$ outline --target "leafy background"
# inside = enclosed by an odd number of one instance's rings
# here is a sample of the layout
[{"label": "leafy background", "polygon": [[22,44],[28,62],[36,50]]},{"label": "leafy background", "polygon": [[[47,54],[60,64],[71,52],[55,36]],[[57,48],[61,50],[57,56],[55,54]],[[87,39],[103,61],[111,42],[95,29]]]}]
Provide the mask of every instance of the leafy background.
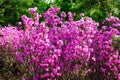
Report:
[{"label": "leafy background", "polygon": [[79,14],[82,13],[83,13],[87,16],[91,17],[95,20],[99,22],[101,22],[104,18],[108,16],[109,13],[111,13],[115,16],[120,17],[120,0],[0,0],[0,23],[1,25],[5,25],[9,24],[16,25],[18,21],[21,21],[21,16],[24,14],[31,15],[28,12],[28,8],[37,6],[38,8],[39,13],[41,13],[45,11],[52,5],[56,5],[56,6],[61,8],[61,12],[62,11],[69,12],[67,11],[75,12],[77,16],[76,15],[75,19],[79,19],[80,18]]}]

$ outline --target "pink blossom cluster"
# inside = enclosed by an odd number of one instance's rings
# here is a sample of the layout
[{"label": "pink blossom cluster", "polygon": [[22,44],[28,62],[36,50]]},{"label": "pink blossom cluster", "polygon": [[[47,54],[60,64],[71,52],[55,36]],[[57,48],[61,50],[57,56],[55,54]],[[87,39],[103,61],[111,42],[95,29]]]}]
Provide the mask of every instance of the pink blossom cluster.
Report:
[{"label": "pink blossom cluster", "polygon": [[[112,38],[120,33],[119,28],[117,28],[113,25],[109,24],[110,25],[105,25],[107,21],[113,20],[111,22],[119,24],[118,18],[111,16],[109,20],[109,18],[106,18],[103,22],[103,28],[99,30],[97,29],[99,25],[99,23],[95,22],[92,18],[88,17],[83,17],[79,20],[75,21],[74,18],[75,14],[71,13],[73,12],[68,12],[68,15],[64,12],[61,13],[60,17],[56,14],[61,10],[58,8],[52,7],[50,8],[40,16],[37,12],[37,8],[35,7],[36,8],[31,8],[30,7],[29,12],[34,16],[29,18],[25,15],[22,16],[23,25],[25,29],[20,28],[20,26],[16,27],[10,26],[2,28],[0,28],[0,46],[1,50],[10,50],[10,54],[14,55],[17,60],[25,64],[26,71],[22,77],[22,80],[30,80],[31,78],[34,80],[62,80],[66,78],[68,80],[75,79],[75,77],[79,76],[78,78],[84,78],[80,76],[83,76],[90,78],[88,79],[96,80],[99,76],[99,79],[108,79],[106,80],[112,79],[116,79],[120,80],[120,57],[118,49],[113,49],[115,48],[111,45],[113,44],[113,40]],[[42,21],[38,20],[42,17],[45,19]],[[66,20],[67,18],[68,16],[68,20]]]},{"label": "pink blossom cluster", "polygon": [[92,79],[100,78],[100,80],[104,79],[109,80],[117,79],[119,80],[118,77],[120,76],[118,76],[120,69],[120,56],[119,51],[118,49],[114,49],[113,44],[114,41],[112,40],[113,36],[119,34],[119,31],[116,29],[115,28],[103,27],[96,35],[96,37],[94,37],[92,45],[93,49],[93,53],[92,51],[91,56],[90,64],[91,68],[90,67],[91,71],[90,74],[95,75],[99,75],[97,76],[91,76]]},{"label": "pink blossom cluster", "polygon": [[102,21],[102,23],[104,26],[116,28],[120,31],[120,19],[117,17],[110,15],[109,17]]}]

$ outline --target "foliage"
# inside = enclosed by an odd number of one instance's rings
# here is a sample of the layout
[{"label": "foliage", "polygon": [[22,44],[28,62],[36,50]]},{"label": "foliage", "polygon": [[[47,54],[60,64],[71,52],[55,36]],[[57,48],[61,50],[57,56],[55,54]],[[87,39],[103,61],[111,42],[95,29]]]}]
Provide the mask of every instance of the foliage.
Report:
[{"label": "foliage", "polygon": [[56,5],[56,6],[61,8],[61,11],[65,11],[66,13],[70,12],[68,11],[75,12],[77,16],[75,18],[77,21],[80,17],[79,14],[82,13],[83,13],[87,16],[91,17],[98,22],[100,22],[101,23],[104,18],[108,17],[108,14],[111,13],[115,16],[116,16],[120,17],[120,4],[119,6],[120,0],[52,0],[54,1],[49,3],[44,0],[0,0],[0,24],[3,25],[11,24],[16,25],[18,21],[22,20],[21,19],[21,16],[24,14],[30,15],[27,11],[29,7],[36,7],[34,6],[38,7],[38,12],[41,13],[44,11],[45,11],[52,5]]},{"label": "foliage", "polygon": [[26,14],[30,16],[30,14],[28,12],[28,8],[31,7],[37,6],[39,10],[39,13],[43,13],[42,12],[47,10],[49,6],[49,5],[46,1],[42,0],[0,0],[0,23],[1,25],[5,25],[10,24],[17,25],[17,21],[18,23],[21,19],[21,16],[24,14]]},{"label": "foliage", "polygon": [[108,14],[111,13],[116,16],[119,16],[120,12],[119,2],[120,2],[119,0],[55,0],[55,4],[61,8],[61,10],[66,12],[71,11],[76,13],[77,15],[77,19],[79,19],[79,15],[80,13],[84,13],[86,15],[91,17],[95,20],[99,22],[101,22],[104,18],[108,17]]}]

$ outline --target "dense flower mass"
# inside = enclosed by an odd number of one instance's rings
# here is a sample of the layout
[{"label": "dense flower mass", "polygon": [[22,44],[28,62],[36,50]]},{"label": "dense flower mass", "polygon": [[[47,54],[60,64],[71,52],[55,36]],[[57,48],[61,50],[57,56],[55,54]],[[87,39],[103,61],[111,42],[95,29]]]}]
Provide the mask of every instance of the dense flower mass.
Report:
[{"label": "dense flower mass", "polygon": [[[114,48],[114,39],[113,41],[114,36],[120,36],[120,21],[117,17],[111,16],[110,17],[103,20],[103,25],[102,29],[98,30],[99,23],[95,22],[92,18],[84,16],[79,20],[75,21],[74,18],[75,14],[71,13],[73,12],[68,12],[68,15],[64,12],[61,13],[60,17],[56,14],[61,10],[58,8],[52,7],[50,8],[40,16],[37,12],[37,8],[35,7],[36,8],[31,8],[30,7],[29,12],[34,16],[29,18],[25,15],[22,16],[23,23],[20,22],[19,23],[18,27],[16,27],[9,25],[8,27],[0,28],[0,47],[2,51],[7,50],[5,51],[9,50],[9,53],[13,55],[18,61],[23,63],[26,70],[24,72],[21,76],[22,76],[21,80],[31,80],[29,79],[38,80],[73,80],[77,79],[88,80],[95,80],[98,78],[101,80],[105,79],[108,80],[112,80],[116,79],[120,80],[120,59],[119,48]],[[41,17],[44,18],[44,22],[39,20]],[[24,28],[24,29],[20,28],[21,27],[19,26],[23,24]]]}]

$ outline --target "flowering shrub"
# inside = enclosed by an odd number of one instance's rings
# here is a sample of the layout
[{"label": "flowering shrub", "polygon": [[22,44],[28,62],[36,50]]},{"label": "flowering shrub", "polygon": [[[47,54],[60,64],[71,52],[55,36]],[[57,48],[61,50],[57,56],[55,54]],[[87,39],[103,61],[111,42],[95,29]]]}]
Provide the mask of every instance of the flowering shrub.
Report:
[{"label": "flowering shrub", "polygon": [[120,66],[119,54],[118,50],[115,50],[112,46],[113,41],[112,40],[113,35],[115,35],[120,32],[116,30],[117,29],[111,28],[112,29],[108,28],[104,29],[104,27],[96,34],[96,38],[95,36],[93,40],[93,46],[92,44],[93,49],[93,53],[92,51],[91,55],[90,65],[92,68],[91,67],[92,71],[93,74],[91,75],[99,75],[97,76],[92,76],[92,79],[97,78],[99,77],[101,80],[103,79],[112,80],[116,78],[117,78],[119,72]]},{"label": "flowering shrub", "polygon": [[[25,15],[22,16],[23,23],[22,23],[19,22],[19,26],[17,27],[10,26],[3,28],[0,29],[0,47],[2,51],[5,50],[9,50],[9,53],[14,56],[17,60],[19,62],[23,63],[25,69],[22,74],[18,74],[23,78],[20,79],[25,80],[31,80],[29,79],[37,80],[41,79],[42,80],[72,80],[79,79],[86,80],[90,79],[95,80],[99,77],[100,80],[105,79],[109,79],[111,80],[116,79],[120,79],[120,60],[119,49],[114,49],[114,39],[113,41],[114,36],[119,36],[120,32],[120,29],[115,25],[119,26],[120,23],[118,18],[111,16],[103,21],[103,28],[100,30],[96,29],[99,25],[100,24],[91,19],[93,18],[81,16],[82,18],[79,20],[75,21],[73,17],[76,15],[71,12],[68,12],[68,15],[64,12],[61,13],[60,17],[56,14],[58,13],[60,9],[58,8],[53,7],[49,8],[46,12],[41,15],[40,16],[37,12],[37,8],[36,7],[34,8],[30,8],[29,11],[33,16],[30,18]],[[42,16],[45,20],[41,22],[39,20]],[[23,24],[24,28],[25,29],[19,28]]]}]

